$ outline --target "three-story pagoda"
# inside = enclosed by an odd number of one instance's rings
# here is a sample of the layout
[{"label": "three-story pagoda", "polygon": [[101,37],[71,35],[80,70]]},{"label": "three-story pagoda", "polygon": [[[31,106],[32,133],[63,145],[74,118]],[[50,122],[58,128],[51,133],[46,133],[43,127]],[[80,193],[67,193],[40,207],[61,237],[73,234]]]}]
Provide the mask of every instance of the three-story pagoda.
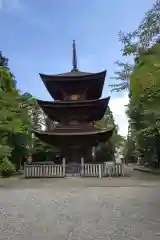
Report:
[{"label": "three-story pagoda", "polygon": [[34,131],[36,136],[41,140],[60,149],[67,161],[72,162],[80,162],[80,158],[84,156],[85,162],[88,150],[89,151],[100,142],[105,142],[112,136],[113,130],[103,129],[96,125],[95,122],[101,120],[104,115],[108,105],[110,97],[108,97],[101,99],[102,92],[106,74],[106,71],[96,73],[80,72],[77,67],[77,62],[75,41],[73,41],[73,69],[69,72],[54,75],[40,74],[40,76],[43,82],[54,101],[47,101],[37,100],[39,105],[47,116],[53,121],[57,123],[52,131]]}]

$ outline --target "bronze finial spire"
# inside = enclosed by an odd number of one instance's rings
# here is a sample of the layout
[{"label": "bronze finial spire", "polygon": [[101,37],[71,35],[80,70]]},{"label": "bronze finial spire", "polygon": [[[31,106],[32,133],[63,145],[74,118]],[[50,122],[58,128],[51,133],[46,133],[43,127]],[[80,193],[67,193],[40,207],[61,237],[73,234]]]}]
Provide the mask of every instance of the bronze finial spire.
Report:
[{"label": "bronze finial spire", "polygon": [[72,62],[73,66],[72,71],[78,71],[77,66],[77,61],[76,48],[76,43],[74,39],[73,42],[73,46],[72,44],[73,48],[73,53],[71,54],[73,54],[72,58]]}]

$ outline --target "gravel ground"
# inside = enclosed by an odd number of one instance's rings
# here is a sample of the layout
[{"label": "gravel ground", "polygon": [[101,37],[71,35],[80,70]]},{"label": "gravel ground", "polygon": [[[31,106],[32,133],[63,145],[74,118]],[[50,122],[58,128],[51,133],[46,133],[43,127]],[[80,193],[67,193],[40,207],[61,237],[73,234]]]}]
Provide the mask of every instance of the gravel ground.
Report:
[{"label": "gravel ground", "polygon": [[160,188],[159,179],[154,179],[153,181],[149,181],[143,176],[142,180],[134,176],[130,178],[92,179],[68,178],[69,179],[27,180],[14,178],[9,180],[0,180],[0,240],[87,240],[91,239],[96,240],[160,240]]}]

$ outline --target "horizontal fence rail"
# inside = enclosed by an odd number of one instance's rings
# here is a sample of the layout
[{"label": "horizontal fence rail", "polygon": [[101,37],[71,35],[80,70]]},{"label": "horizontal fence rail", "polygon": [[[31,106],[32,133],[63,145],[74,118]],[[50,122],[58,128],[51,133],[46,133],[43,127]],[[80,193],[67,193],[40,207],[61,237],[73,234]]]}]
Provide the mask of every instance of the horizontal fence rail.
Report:
[{"label": "horizontal fence rail", "polygon": [[124,164],[118,163],[114,163],[94,164],[80,164],[78,165],[79,169],[71,167],[70,164],[59,164],[59,165],[52,163],[40,163],[37,162],[33,163],[29,163],[31,164],[26,163],[24,167],[24,174],[25,178],[46,178],[63,177],[67,176],[68,173],[69,175],[71,170],[73,172],[72,176],[76,176],[75,172],[76,173],[79,172],[81,177],[100,177],[98,178],[105,177],[124,176],[123,165]]},{"label": "horizontal fence rail", "polygon": [[63,165],[48,164],[42,163],[34,163],[30,164],[25,164],[24,170],[24,174],[25,178],[48,178],[59,177],[63,177],[65,176],[65,172],[63,166]]}]

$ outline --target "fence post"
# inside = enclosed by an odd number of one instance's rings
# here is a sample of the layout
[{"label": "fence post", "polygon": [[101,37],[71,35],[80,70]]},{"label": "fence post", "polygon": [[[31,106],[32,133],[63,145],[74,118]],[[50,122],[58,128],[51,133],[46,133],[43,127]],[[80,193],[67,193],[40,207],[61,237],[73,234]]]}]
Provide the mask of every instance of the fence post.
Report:
[{"label": "fence post", "polygon": [[81,157],[81,176],[84,176],[84,159],[85,158]]},{"label": "fence post", "polygon": [[27,175],[27,165],[25,161],[24,163],[24,176],[26,179]]},{"label": "fence post", "polygon": [[99,178],[102,178],[102,169],[101,164],[98,165],[99,169]]},{"label": "fence post", "polygon": [[65,176],[66,168],[66,160],[64,156],[62,160],[62,166],[63,164],[62,168],[63,166],[63,176]]},{"label": "fence post", "polygon": [[122,176],[126,175],[124,173],[124,165],[125,164],[121,163],[121,172]]}]

